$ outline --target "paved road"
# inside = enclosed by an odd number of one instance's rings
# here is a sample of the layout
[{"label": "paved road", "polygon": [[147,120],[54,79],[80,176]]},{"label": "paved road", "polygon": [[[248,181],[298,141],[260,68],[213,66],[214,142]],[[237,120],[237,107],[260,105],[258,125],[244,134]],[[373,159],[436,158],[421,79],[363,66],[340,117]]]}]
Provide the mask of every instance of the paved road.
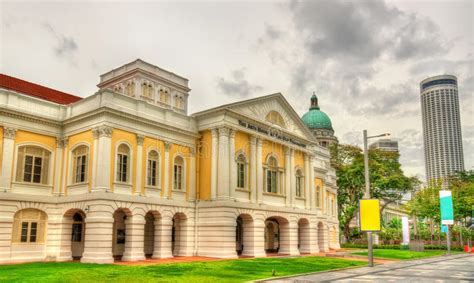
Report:
[{"label": "paved road", "polygon": [[474,255],[469,255],[463,254],[459,255],[438,257],[426,259],[407,261],[375,266],[371,268],[365,267],[332,272],[327,272],[309,275],[269,281],[273,283],[278,282],[284,283],[292,282],[296,283],[313,282],[418,282],[474,282]]}]

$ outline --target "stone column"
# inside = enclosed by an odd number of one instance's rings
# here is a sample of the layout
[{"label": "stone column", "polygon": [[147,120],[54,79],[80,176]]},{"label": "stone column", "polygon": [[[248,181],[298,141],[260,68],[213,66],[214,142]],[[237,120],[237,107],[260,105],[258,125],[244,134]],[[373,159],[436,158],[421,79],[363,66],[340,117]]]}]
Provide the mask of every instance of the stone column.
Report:
[{"label": "stone column", "polygon": [[85,219],[85,225],[86,225],[84,241],[84,252],[80,262],[87,263],[114,263],[113,253],[112,255],[113,227],[114,219],[112,214],[108,211],[106,206],[99,206],[95,207],[91,207],[95,210],[87,213],[87,217]]},{"label": "stone column", "polygon": [[304,169],[304,191],[305,203],[305,207],[306,209],[310,209],[311,208],[311,204],[310,202],[311,198],[310,193],[310,179],[311,181],[310,172],[310,161],[308,156],[305,152],[304,159],[304,164],[305,168]]},{"label": "stone column", "polygon": [[310,247],[309,253],[314,254],[312,253],[317,253],[319,252],[318,239],[318,228],[317,221],[311,221],[310,224],[310,230],[309,234],[310,238],[309,244],[310,243],[309,247]]},{"label": "stone column", "polygon": [[229,172],[230,174],[229,167],[230,158],[229,145],[229,129],[224,127],[219,128],[219,151],[218,168],[217,172],[218,172],[217,178],[218,182],[218,189],[217,187],[218,192],[217,199],[221,200],[225,200],[229,199]]},{"label": "stone column", "polygon": [[217,175],[218,151],[219,153],[218,146],[219,148],[218,139],[218,131],[215,127],[211,130],[212,134],[212,138],[211,157],[212,157],[211,164],[211,200],[216,200],[217,196]]},{"label": "stone column", "polygon": [[291,149],[290,154],[290,193],[291,197],[290,206],[293,207],[295,206],[296,186],[295,168],[294,155],[294,151],[295,150]]},{"label": "stone column", "polygon": [[136,161],[136,183],[135,194],[142,195],[143,195],[143,193],[142,186],[143,188],[142,179],[142,174],[147,174],[144,172],[142,172],[143,156],[143,148],[144,136],[142,135],[138,135],[136,136],[137,140],[137,144]]},{"label": "stone column", "polygon": [[[236,134],[235,130],[231,129],[230,131],[229,142],[229,149],[230,153],[229,162],[230,173],[229,174],[230,178],[230,182],[229,191],[230,199],[233,200],[235,199],[235,192],[237,185],[237,166],[235,158],[236,158],[235,153],[235,134]],[[247,181],[248,180],[243,181],[246,183]]]},{"label": "stone column", "polygon": [[295,222],[289,222],[287,223],[280,223],[280,248],[279,253],[284,254],[295,255],[299,255],[300,253],[298,247],[298,224]]},{"label": "stone column", "polygon": [[256,145],[257,141],[255,136],[251,136],[250,139],[250,167],[248,171],[249,171],[250,175],[250,182],[249,186],[252,204],[257,202],[257,175],[256,177],[257,171],[256,169],[257,165],[257,152]]},{"label": "stone column", "polygon": [[168,142],[164,142],[165,151],[164,168],[164,181],[163,196],[166,198],[170,198],[171,194],[172,186],[170,186],[169,181],[169,174],[170,176],[169,165],[170,161],[169,160],[169,153],[171,144]]},{"label": "stone column", "polygon": [[246,251],[246,255],[257,257],[266,257],[265,246],[265,236],[264,238],[265,230],[265,222],[260,220],[254,220],[253,226],[253,230],[251,236],[251,241],[253,244],[251,248],[247,249],[245,249]]},{"label": "stone column", "polygon": [[196,159],[195,155],[196,151],[194,146],[192,147],[191,147],[189,153],[190,151],[190,172],[189,177],[190,175],[189,185],[189,189],[188,200],[191,201],[195,201],[196,197]]},{"label": "stone column", "polygon": [[284,185],[285,191],[285,197],[286,195],[285,202],[286,206],[291,206],[292,202],[292,197],[291,186],[292,188],[291,181],[291,176],[292,174],[290,157],[291,159],[291,150],[289,147],[285,147],[285,187]]},{"label": "stone column", "polygon": [[123,254],[122,261],[136,261],[145,259],[144,250],[144,230],[146,222],[143,215],[136,214],[135,216],[129,217],[125,220],[126,230],[126,236],[125,249]]},{"label": "stone column", "polygon": [[99,136],[99,132],[98,128],[94,128],[92,129],[93,139],[93,152],[90,153],[92,157],[92,175],[90,181],[91,179],[92,186],[90,187],[94,188],[97,187],[97,180],[96,175],[97,177],[98,156],[99,148],[98,149],[99,144],[98,142]]},{"label": "stone column", "polygon": [[[61,178],[62,172],[61,168],[63,168],[63,146],[62,139],[58,137],[57,136],[56,141],[55,159],[54,162],[54,172],[53,189],[52,191],[53,195],[59,196],[61,191]],[[74,172],[72,172],[72,178],[74,178]]]},{"label": "stone column", "polygon": [[93,191],[109,191],[111,186],[110,182],[111,166],[111,145],[112,147],[111,140],[113,128],[109,126],[101,126],[95,129],[97,131],[99,138],[98,137],[97,160],[97,165],[96,172],[92,174],[94,175],[96,181],[95,183],[96,185],[93,189]]},{"label": "stone column", "polygon": [[310,205],[311,209],[316,209],[316,190],[314,172],[314,158],[313,156],[309,156],[309,162],[310,166],[309,170],[310,186]]},{"label": "stone column", "polygon": [[11,185],[12,179],[14,152],[15,152],[14,147],[15,143],[16,129],[7,127],[4,127],[3,134],[3,148],[1,165],[1,169],[0,188],[3,191],[7,191],[11,190]]},{"label": "stone column", "polygon": [[163,258],[169,258],[173,257],[172,252],[172,229],[173,223],[171,217],[163,217],[160,219],[155,219],[154,250],[152,258],[162,259]]},{"label": "stone column", "polygon": [[68,182],[67,177],[69,175],[67,170],[68,166],[68,154],[67,150],[68,144],[68,139],[69,138],[65,137],[60,139],[58,142],[59,142],[62,149],[62,160],[61,164],[62,168],[55,174],[59,174],[59,175],[61,179],[61,185],[59,191],[58,189],[58,193],[59,195],[63,195],[65,194]]},{"label": "stone column", "polygon": [[259,203],[259,204],[263,202],[263,177],[264,179],[263,173],[262,152],[262,139],[259,138],[257,141],[257,156],[256,160],[257,178],[257,203]]}]

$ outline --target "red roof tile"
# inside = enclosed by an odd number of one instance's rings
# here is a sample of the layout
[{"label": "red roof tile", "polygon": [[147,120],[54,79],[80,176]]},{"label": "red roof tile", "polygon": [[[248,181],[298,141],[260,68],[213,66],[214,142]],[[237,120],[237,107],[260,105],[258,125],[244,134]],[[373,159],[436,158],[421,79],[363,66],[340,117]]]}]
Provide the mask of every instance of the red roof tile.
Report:
[{"label": "red roof tile", "polygon": [[69,104],[78,101],[83,98],[76,96],[53,89],[9,76],[4,74],[0,74],[0,88],[2,88],[14,91],[46,100],[60,104]]}]

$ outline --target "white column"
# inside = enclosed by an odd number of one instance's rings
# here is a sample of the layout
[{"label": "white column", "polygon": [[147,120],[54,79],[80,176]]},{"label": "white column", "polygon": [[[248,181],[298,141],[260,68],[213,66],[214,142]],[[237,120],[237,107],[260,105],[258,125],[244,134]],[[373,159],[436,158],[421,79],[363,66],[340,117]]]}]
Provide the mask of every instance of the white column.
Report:
[{"label": "white column", "polygon": [[125,247],[122,259],[124,261],[136,261],[145,259],[144,250],[144,230],[146,222],[144,216],[139,214],[129,217],[125,220],[126,228],[126,238]]},{"label": "white column", "polygon": [[292,173],[290,167],[291,169],[291,164],[290,160],[291,156],[291,150],[289,147],[285,147],[285,187],[284,185],[285,191],[285,197],[286,195],[285,202],[286,206],[291,206],[292,202],[291,181],[291,175]]},{"label": "white column", "polygon": [[219,128],[219,154],[217,174],[218,178],[218,189],[217,187],[218,193],[217,198],[221,200],[225,200],[229,199],[229,172],[230,174],[229,167],[230,160],[229,143],[229,129],[224,127]]},{"label": "white column", "polygon": [[57,137],[56,140],[55,160],[54,163],[54,182],[52,194],[57,196],[60,195],[61,189],[61,180],[62,172],[61,167],[62,169],[64,165],[62,164],[63,158],[63,147],[64,145],[61,138]]},{"label": "white column", "polygon": [[314,158],[313,156],[309,156],[309,162],[310,166],[309,170],[310,182],[310,205],[311,209],[316,209],[316,190],[314,172]]},{"label": "white column", "polygon": [[113,263],[114,260],[112,252],[113,230],[113,226],[114,220],[112,215],[108,210],[108,206],[97,206],[97,208],[92,206],[93,211],[88,212],[85,221],[85,225],[84,252],[80,262],[87,263]]},{"label": "white column", "polygon": [[172,189],[170,185],[169,184],[169,172],[170,174],[169,167],[169,152],[171,144],[169,142],[165,142],[164,144],[165,148],[165,152],[164,171],[164,189],[163,187],[164,197],[166,198],[170,198]]},{"label": "white column", "polygon": [[98,161],[98,157],[99,147],[98,149],[99,143],[98,144],[99,133],[98,128],[94,128],[93,130],[92,128],[93,140],[93,145],[92,160],[92,174],[91,178],[92,184],[92,188],[98,187],[97,186],[97,171]]},{"label": "white column", "polygon": [[190,172],[189,177],[190,175],[189,185],[189,189],[188,200],[193,202],[196,198],[196,162],[195,153],[196,151],[194,146],[190,148]]},{"label": "white column", "polygon": [[1,191],[8,191],[11,189],[11,185],[13,168],[14,148],[16,132],[16,129],[7,127],[4,127],[3,134],[3,146],[1,170],[0,187]]},{"label": "white column", "polygon": [[173,257],[172,252],[172,227],[173,223],[171,217],[163,217],[163,218],[155,220],[154,250],[152,258],[159,258],[157,259],[165,258],[169,258]]},{"label": "white column", "polygon": [[257,199],[257,168],[256,170],[257,164],[257,152],[256,145],[257,141],[255,136],[251,136],[250,139],[250,166],[249,170],[250,176],[250,182],[249,186],[251,197],[251,201],[252,203],[256,203]]},{"label": "white column", "polygon": [[136,136],[137,140],[136,167],[136,189],[135,194],[141,195],[143,194],[142,187],[142,174],[145,172],[142,172],[143,154],[143,148],[144,136],[142,135],[138,135]]},{"label": "white column", "polygon": [[0,208],[1,213],[0,214],[0,263],[9,263],[11,256],[11,246],[13,223],[13,212],[6,212],[6,207],[2,207],[4,209]]},{"label": "white column", "polygon": [[215,128],[211,130],[212,134],[212,141],[211,154],[212,158],[211,163],[211,200],[215,200],[217,196],[217,172],[218,152],[218,130]]},{"label": "white column", "polygon": [[231,129],[230,132],[229,144],[230,150],[229,148],[230,154],[229,162],[230,174],[229,172],[230,180],[230,185],[229,190],[230,188],[229,196],[230,194],[230,199],[233,200],[235,199],[235,190],[237,186],[237,169],[235,157],[235,130]]},{"label": "white column", "polygon": [[294,153],[294,149],[291,149],[290,154],[290,193],[291,197],[290,206],[293,207],[294,207],[295,203],[296,189],[296,185],[295,168]]},{"label": "white column", "polygon": [[310,198],[311,200],[310,191],[310,179],[311,181],[310,172],[310,161],[308,156],[305,152],[304,159],[304,167],[305,165],[304,172],[304,191],[305,203],[305,207],[306,209],[310,209],[311,207]]},{"label": "white column", "polygon": [[111,186],[110,182],[111,166],[111,140],[113,128],[109,126],[101,126],[97,128],[99,139],[98,137],[97,160],[97,166],[96,171],[94,175],[96,180],[96,186],[92,189],[95,191],[109,191]]},{"label": "white column", "polygon": [[262,153],[262,139],[259,138],[257,141],[257,156],[256,160],[257,178],[257,203],[262,203],[263,201],[263,174]]},{"label": "white column", "polygon": [[264,221],[258,220],[254,220],[253,225],[253,229],[251,234],[249,234],[250,238],[250,240],[246,239],[245,240],[249,242],[253,243],[251,247],[252,248],[243,248],[246,250],[246,254],[243,255],[245,255],[257,257],[266,257],[265,246],[265,240],[264,236],[265,232],[265,225]]},{"label": "white column", "polygon": [[68,139],[69,138],[65,137],[60,139],[59,143],[61,143],[62,151],[62,161],[61,165],[62,167],[59,173],[58,171],[57,173],[61,179],[61,185],[59,191],[58,189],[58,194],[60,195],[64,195],[66,191],[67,183],[67,178],[68,174],[67,170],[68,166],[67,167],[68,158],[67,147],[68,143]]}]

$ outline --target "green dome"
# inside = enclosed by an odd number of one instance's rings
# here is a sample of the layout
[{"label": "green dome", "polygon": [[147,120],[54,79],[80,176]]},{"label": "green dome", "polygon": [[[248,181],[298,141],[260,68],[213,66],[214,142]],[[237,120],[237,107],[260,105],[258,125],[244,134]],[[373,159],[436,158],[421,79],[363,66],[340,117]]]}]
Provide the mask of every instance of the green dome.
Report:
[{"label": "green dome", "polygon": [[302,117],[302,121],[311,129],[322,129],[333,130],[331,121],[327,114],[321,111],[318,105],[317,97],[313,94],[311,98],[311,106],[308,112],[305,113]]}]

